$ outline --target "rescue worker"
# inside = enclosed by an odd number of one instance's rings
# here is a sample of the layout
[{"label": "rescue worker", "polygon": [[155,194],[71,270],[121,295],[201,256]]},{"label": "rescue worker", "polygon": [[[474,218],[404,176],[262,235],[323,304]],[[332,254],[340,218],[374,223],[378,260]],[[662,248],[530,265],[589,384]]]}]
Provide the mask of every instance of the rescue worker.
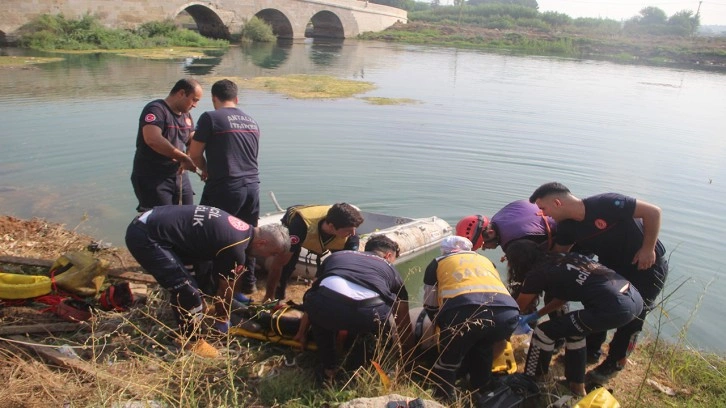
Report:
[{"label": "rescue worker", "polygon": [[[317,279],[305,294],[303,305],[305,312],[295,340],[302,344],[306,342],[308,326],[311,327],[318,350],[320,365],[316,373],[319,380],[326,381],[332,380],[338,370],[336,355],[336,334],[343,329],[348,332],[348,342],[354,342],[357,337],[366,334],[393,334],[398,341],[404,357],[413,349],[413,340],[408,303],[408,294],[400,275],[392,264],[396,259],[400,251],[397,243],[383,235],[375,235],[367,241],[364,252],[346,250],[333,253],[322,262]],[[360,353],[354,353],[353,359],[358,367],[365,362]]]},{"label": "rescue worker", "polygon": [[[226,78],[213,83],[211,91],[214,110],[205,112],[200,116],[189,149],[189,155],[202,174],[201,178],[205,183],[200,204],[219,208],[253,226],[257,226],[259,217],[260,207],[259,195],[260,185],[258,159],[260,137],[259,126],[255,120],[237,107],[238,101],[238,86]],[[251,294],[256,292],[255,257],[248,257],[245,271],[238,284],[242,293]]]},{"label": "rescue worker", "polygon": [[287,283],[295,269],[302,247],[317,256],[318,266],[321,257],[329,251],[333,252],[343,250],[358,250],[360,241],[355,229],[362,224],[364,220],[358,208],[346,203],[339,203],[332,205],[314,205],[289,207],[280,222],[289,229],[291,241],[290,251],[274,259],[272,264],[268,271],[265,300],[280,299],[285,299],[285,295]]},{"label": "rescue worker", "polygon": [[[567,187],[556,181],[538,187],[530,198],[545,214],[554,218],[558,224],[558,232],[553,251],[562,252],[586,250],[597,255],[598,261],[627,279],[637,288],[643,298],[645,305],[641,315],[616,331],[611,341],[606,359],[589,374],[597,381],[603,383],[614,376],[626,366],[628,356],[636,346],[638,335],[641,331],[647,314],[654,306],[657,297],[663,288],[668,271],[668,265],[665,248],[658,238],[661,222],[661,209],[650,203],[617,193],[608,193],[580,199],[573,195]],[[606,338],[606,332],[595,332],[587,338],[588,360],[595,363],[599,360],[602,345]]]},{"label": "rescue worker", "polygon": [[508,247],[506,254],[508,262],[509,281],[523,282],[517,300],[520,309],[527,310],[543,291],[547,291],[552,298],[543,308],[522,317],[522,323],[534,322],[541,317],[569,301],[582,302],[584,309],[574,311],[538,324],[533,333],[524,369],[525,375],[539,379],[548,373],[556,339],[563,337],[567,339],[565,357],[565,375],[570,391],[577,396],[585,396],[586,343],[585,338],[590,333],[621,327],[638,318],[643,309],[643,301],[637,289],[627,279],[606,267],[581,254],[544,252],[533,241],[519,240]]},{"label": "rescue worker", "polygon": [[491,221],[482,215],[472,215],[462,218],[456,225],[456,234],[467,238],[473,243],[472,250],[485,249],[493,249],[501,246],[504,251],[510,242],[525,238],[544,245],[548,248],[554,244],[554,235],[556,231],[556,222],[550,217],[545,216],[537,206],[526,200],[519,200],[508,204],[492,216]]},{"label": "rescue worker", "polygon": [[166,98],[154,100],[146,105],[141,112],[136,140],[136,149],[131,176],[131,182],[138,201],[137,211],[141,213],[157,206],[175,204],[192,204],[194,195],[186,170],[196,171],[195,164],[187,154],[186,149],[194,132],[193,120],[190,112],[201,99],[203,91],[199,82],[189,77],[177,81]]},{"label": "rescue worker", "polygon": [[[462,218],[456,226],[457,235],[465,237],[474,243],[472,250],[482,249],[494,249],[500,246],[504,252],[512,242],[522,239],[526,239],[535,242],[545,249],[550,249],[554,244],[554,237],[557,229],[556,222],[550,217],[545,216],[539,208],[527,200],[518,200],[508,204],[492,216],[491,223],[484,215],[473,215]],[[519,292],[519,286],[522,282],[509,282],[510,293],[516,298]],[[568,307],[565,303],[561,309],[553,311],[550,317],[555,318],[569,312]],[[565,343],[565,339],[557,339],[556,349],[560,349]],[[536,309],[536,302],[531,305],[531,310],[522,310],[523,313],[528,313]],[[549,300],[549,295],[545,294],[545,303]],[[504,262],[505,256],[500,261]]]},{"label": "rescue worker", "polygon": [[465,360],[470,379],[470,384],[475,391],[483,390],[489,384],[494,356],[493,346],[508,339],[516,328],[519,317],[517,302],[512,298],[491,261],[472,250],[472,244],[468,239],[457,236],[449,236],[441,243],[442,255],[431,261],[424,274],[424,307],[435,325],[440,329],[439,356],[432,370],[436,384],[435,394],[442,399],[450,400],[454,398],[454,385],[458,371]]},{"label": "rescue worker", "polygon": [[284,226],[277,224],[254,227],[227,213],[214,207],[169,205],[156,207],[137,216],[128,227],[125,238],[128,249],[141,266],[157,280],[160,285],[171,293],[170,302],[183,339],[187,341],[185,348],[200,356],[212,358],[218,356],[218,351],[197,335],[198,324],[204,316],[206,306],[196,281],[184,266],[201,261],[214,261],[212,273],[218,280],[218,290],[215,299],[214,317],[225,331],[229,324],[229,312],[232,299],[232,285],[244,267],[247,256],[274,256],[289,251],[289,234]]}]

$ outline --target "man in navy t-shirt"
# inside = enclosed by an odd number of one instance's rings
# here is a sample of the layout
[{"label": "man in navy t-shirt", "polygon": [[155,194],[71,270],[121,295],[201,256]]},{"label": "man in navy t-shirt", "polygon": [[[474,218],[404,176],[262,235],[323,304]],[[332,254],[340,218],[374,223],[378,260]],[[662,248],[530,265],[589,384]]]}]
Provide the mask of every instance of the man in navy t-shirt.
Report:
[{"label": "man in navy t-shirt", "polygon": [[[201,205],[217,207],[253,226],[257,226],[260,211],[258,157],[260,134],[258,124],[253,119],[238,108],[238,89],[235,83],[226,79],[214,83],[211,91],[214,110],[203,113],[199,118],[189,150],[189,155],[200,170],[205,184],[200,203]],[[248,294],[255,292],[255,257],[248,257],[245,271],[241,278],[241,291]]]},{"label": "man in navy t-shirt", "polygon": [[[565,185],[555,182],[542,185],[531,195],[530,202],[535,203],[545,214],[555,219],[558,229],[553,252],[567,252],[575,245],[585,251],[590,251],[598,257],[598,261],[627,279],[639,290],[644,302],[644,307],[640,316],[617,330],[611,342],[607,358],[589,374],[596,380],[603,382],[614,376],[624,367],[642,329],[647,312],[653,308],[656,299],[664,285],[668,270],[668,263],[665,257],[665,248],[658,238],[661,222],[661,210],[655,205],[620,194],[612,193],[602,194],[583,199],[576,198]],[[599,358],[600,348],[606,337],[605,331],[589,335],[587,339],[588,359],[593,362]]]},{"label": "man in navy t-shirt", "polygon": [[228,312],[232,297],[232,285],[242,269],[248,256],[276,256],[289,250],[289,235],[286,228],[278,224],[254,227],[220,209],[203,206],[184,206],[170,205],[156,207],[136,217],[128,227],[126,234],[126,245],[139,264],[158,281],[160,285],[171,293],[170,301],[182,335],[192,341],[187,345],[193,352],[208,357],[214,357],[218,354],[214,348],[196,336],[196,331],[199,321],[203,318],[206,305],[203,300],[195,277],[191,276],[185,265],[203,261],[213,261],[213,269],[209,272],[218,281],[214,317],[227,329],[229,319]]},{"label": "man in navy t-shirt", "polygon": [[185,170],[195,171],[196,167],[191,159],[185,152],[193,133],[193,121],[189,112],[195,107],[202,96],[202,88],[195,79],[181,79],[174,86],[166,98],[155,100],[146,105],[142,111],[139,121],[131,181],[138,202],[137,211],[142,212],[161,205],[193,203],[193,191]]},{"label": "man in navy t-shirt", "polygon": [[[304,305],[305,313],[295,340],[305,343],[308,328],[312,325],[312,330],[318,350],[320,365],[316,374],[319,380],[333,380],[338,368],[336,356],[336,334],[342,330],[346,330],[351,338],[365,334],[373,334],[388,333],[388,329],[394,329],[405,354],[413,349],[408,301],[408,295],[401,276],[392,264],[398,256],[399,250],[398,244],[382,234],[370,238],[366,243],[365,252],[344,250],[333,253],[322,262],[318,272],[318,278],[304,296]],[[355,360],[355,366],[364,364],[361,353],[352,353]]]}]

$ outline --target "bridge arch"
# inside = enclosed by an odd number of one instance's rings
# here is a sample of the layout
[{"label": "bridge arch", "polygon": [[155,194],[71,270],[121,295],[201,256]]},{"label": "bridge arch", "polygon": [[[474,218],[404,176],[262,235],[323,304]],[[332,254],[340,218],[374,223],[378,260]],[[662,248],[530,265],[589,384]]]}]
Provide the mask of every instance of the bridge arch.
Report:
[{"label": "bridge arch", "polygon": [[220,17],[216,12],[205,5],[197,3],[192,3],[183,6],[175,12],[175,17],[183,11],[186,11],[193,19],[197,26],[199,33],[204,36],[216,39],[224,39],[228,40],[231,38],[229,29],[224,23]]},{"label": "bridge arch", "polygon": [[272,28],[273,32],[278,38],[287,39],[293,39],[293,28],[290,19],[282,12],[276,9],[268,8],[256,12],[255,16],[267,22]]},{"label": "bridge arch", "polygon": [[399,21],[407,22],[407,11],[358,0],[251,0],[241,2],[237,0],[140,0],[131,1],[105,0],[0,0],[0,31],[5,34],[7,40],[15,40],[19,35],[19,28],[41,14],[61,14],[70,18],[78,18],[90,13],[98,17],[100,22],[107,27],[126,29],[134,29],[147,22],[174,19],[184,10],[191,16],[201,34],[213,38],[229,38],[240,31],[244,22],[256,14],[271,23],[278,38],[304,38],[306,28],[311,21],[316,32],[314,36],[340,38],[339,31],[341,24],[344,38],[351,38],[365,31],[380,31]]},{"label": "bridge arch", "polygon": [[335,13],[327,10],[324,10],[314,14],[310,20],[311,27],[305,33],[305,37],[320,38],[345,38],[345,33],[342,21]]}]

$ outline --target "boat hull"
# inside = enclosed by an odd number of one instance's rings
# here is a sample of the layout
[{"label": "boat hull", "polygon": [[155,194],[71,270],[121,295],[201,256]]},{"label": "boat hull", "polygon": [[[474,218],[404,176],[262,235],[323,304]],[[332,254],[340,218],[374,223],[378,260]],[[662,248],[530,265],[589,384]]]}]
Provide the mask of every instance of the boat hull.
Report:
[{"label": "boat hull", "polygon": [[[366,241],[373,236],[382,234],[397,242],[400,248],[400,255],[394,264],[403,263],[438,245],[446,237],[452,234],[453,229],[446,221],[435,216],[423,218],[413,218],[393,216],[383,214],[361,211],[365,221],[357,230],[360,240],[360,250],[364,249]],[[305,279],[314,279],[317,270],[316,257],[303,248],[299,257],[293,276]],[[280,221],[285,212],[273,212],[261,217],[258,224],[263,225],[281,222]],[[266,270],[271,266],[273,259],[258,259],[258,264]]]}]

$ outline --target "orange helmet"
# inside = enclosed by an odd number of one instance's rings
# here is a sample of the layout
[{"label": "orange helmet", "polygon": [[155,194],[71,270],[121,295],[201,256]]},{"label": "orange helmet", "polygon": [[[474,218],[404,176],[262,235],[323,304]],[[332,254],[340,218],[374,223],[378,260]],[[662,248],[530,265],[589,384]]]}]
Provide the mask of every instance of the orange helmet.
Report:
[{"label": "orange helmet", "polygon": [[484,215],[471,215],[463,218],[456,224],[456,235],[467,238],[473,243],[472,250],[480,249],[484,241],[482,234],[486,229],[490,221]]}]

